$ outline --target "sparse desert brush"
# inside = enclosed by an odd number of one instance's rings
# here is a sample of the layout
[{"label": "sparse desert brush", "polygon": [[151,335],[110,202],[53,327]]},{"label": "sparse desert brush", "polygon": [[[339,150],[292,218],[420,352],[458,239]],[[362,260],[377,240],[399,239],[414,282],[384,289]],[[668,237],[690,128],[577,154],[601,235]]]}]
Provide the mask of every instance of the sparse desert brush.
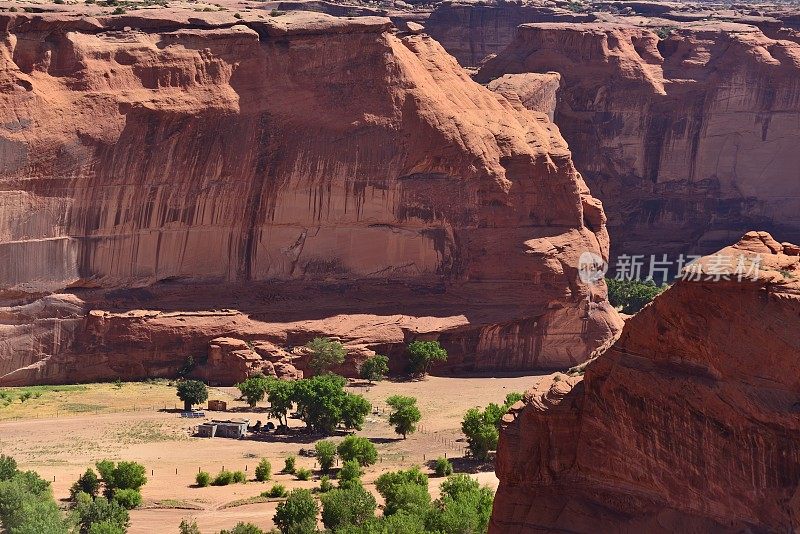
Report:
[{"label": "sparse desert brush", "polygon": [[438,457],[435,463],[434,470],[435,474],[439,477],[443,477],[451,475],[453,472],[453,466],[451,462],[447,459],[443,457]]},{"label": "sparse desert brush", "polygon": [[288,456],[285,460],[285,465],[283,471],[289,474],[294,474],[296,469],[296,460],[295,456]]},{"label": "sparse desert brush", "polygon": [[260,482],[265,482],[271,479],[271,464],[268,459],[262,458],[255,470],[255,479]]},{"label": "sparse desert brush", "polygon": [[211,475],[207,472],[199,472],[196,476],[196,482],[197,486],[202,487],[208,487],[211,483]]},{"label": "sparse desert brush", "polygon": [[232,473],[232,482],[235,483],[246,483],[247,479],[246,474],[242,471],[236,471]]},{"label": "sparse desert brush", "polygon": [[274,484],[270,489],[261,493],[261,496],[265,497],[274,498],[278,498],[285,497],[288,493],[284,485],[280,484]]},{"label": "sparse desert brush", "polygon": [[296,470],[295,475],[297,479],[302,481],[306,481],[311,479],[312,473],[309,469],[305,468],[300,468]]},{"label": "sparse desert brush", "polygon": [[222,471],[212,480],[211,484],[215,486],[225,486],[231,484],[233,481],[233,473],[229,471]]}]

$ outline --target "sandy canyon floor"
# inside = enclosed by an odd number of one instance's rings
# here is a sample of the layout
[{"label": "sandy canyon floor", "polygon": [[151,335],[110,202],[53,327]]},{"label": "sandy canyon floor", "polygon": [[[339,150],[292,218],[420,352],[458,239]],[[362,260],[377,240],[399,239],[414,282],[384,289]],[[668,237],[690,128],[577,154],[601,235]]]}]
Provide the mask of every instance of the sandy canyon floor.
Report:
[{"label": "sandy canyon floor", "polygon": [[[241,520],[272,529],[272,519],[278,500],[241,505],[278,482],[290,489],[295,487],[314,488],[320,484],[318,470],[311,481],[298,481],[291,475],[280,473],[286,456],[297,455],[298,467],[315,468],[315,459],[299,456],[300,448],[312,448],[316,437],[299,434],[284,437],[271,434],[264,440],[191,437],[191,429],[203,420],[184,420],[174,410],[179,404],[173,387],[162,381],[151,383],[97,384],[4,390],[12,401],[8,404],[0,403],[0,453],[13,456],[24,469],[33,469],[52,482],[56,499],[65,499],[73,482],[99,459],[136,460],[147,467],[149,481],[143,489],[144,506],[132,512],[130,533],[176,532],[181,519],[193,517],[204,533],[231,527]],[[453,378],[431,377],[419,382],[383,382],[370,387],[352,381],[347,389],[364,395],[379,411],[369,416],[361,434],[375,441],[381,460],[366,470],[364,482],[374,492],[374,479],[383,472],[419,464],[430,473],[427,462],[445,454],[454,461],[457,471],[465,470],[494,489],[497,484],[491,465],[480,465],[463,459],[465,446],[459,425],[466,409],[502,401],[507,393],[526,390],[538,381],[538,375],[500,378]],[[388,424],[384,399],[394,394],[416,396],[423,415],[420,431],[402,441]],[[270,459],[274,475],[269,483],[250,482],[222,487],[193,488],[198,468],[214,475],[221,470],[246,470],[250,479],[260,458]],[[245,403],[235,400],[238,392],[235,388],[212,388],[209,398],[228,401],[228,412],[205,412],[208,418],[244,418],[266,422],[263,404],[252,411]],[[430,477],[431,493],[436,498],[441,479]],[[29,390],[33,396],[22,403],[18,395]],[[299,420],[290,418],[290,426],[304,426]]]}]

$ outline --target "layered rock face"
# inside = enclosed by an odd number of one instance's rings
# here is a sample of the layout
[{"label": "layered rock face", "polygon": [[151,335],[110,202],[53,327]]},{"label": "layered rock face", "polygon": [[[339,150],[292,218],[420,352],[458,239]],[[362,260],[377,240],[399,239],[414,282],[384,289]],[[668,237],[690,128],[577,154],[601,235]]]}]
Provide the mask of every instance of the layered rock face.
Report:
[{"label": "layered rock face", "polygon": [[[586,287],[578,277],[578,257],[584,250],[607,256],[605,216],[573,165],[566,144],[544,114],[531,112],[479,86],[429,37],[396,33],[384,18],[337,19],[323,14],[296,13],[275,17],[153,10],[142,16],[100,17],[4,14],[0,104],[3,118],[0,133],[0,290],[7,306],[0,314],[0,383],[53,382],[171,374],[190,356],[208,366],[214,338],[277,343],[288,350],[316,335],[338,335],[357,354],[394,350],[415,337],[439,338],[450,350],[452,369],[527,369],[578,363],[619,328],[619,319],[605,300],[605,288]],[[238,369],[259,367],[247,351],[228,350]]]},{"label": "layered rock face", "polygon": [[445,1],[438,4],[425,22],[425,31],[434,38],[465,67],[474,67],[488,56],[499,53],[514,40],[519,24],[537,22],[553,22],[580,23],[594,21],[596,16],[586,13],[575,13],[563,8],[556,7],[552,2],[491,2]]},{"label": "layered rock face", "polygon": [[662,39],[651,29],[622,24],[537,24],[521,26],[513,44],[483,67],[476,78],[485,83],[504,74],[556,71],[562,75],[555,117],[593,193],[605,203],[613,245],[612,255],[627,254],[704,254],[718,249],[752,228],[763,228],[800,242],[800,154],[794,147],[800,122],[800,46],[796,42],[769,39],[755,27],[735,24],[682,25]]},{"label": "layered rock face", "polygon": [[769,234],[752,232],[735,245],[703,259],[688,279],[677,283],[626,323],[620,339],[585,366],[585,375],[544,379],[504,416],[496,465],[500,485],[495,501],[490,532],[501,533],[552,531],[587,532],[790,532],[800,527],[800,286],[800,247],[776,242]]}]

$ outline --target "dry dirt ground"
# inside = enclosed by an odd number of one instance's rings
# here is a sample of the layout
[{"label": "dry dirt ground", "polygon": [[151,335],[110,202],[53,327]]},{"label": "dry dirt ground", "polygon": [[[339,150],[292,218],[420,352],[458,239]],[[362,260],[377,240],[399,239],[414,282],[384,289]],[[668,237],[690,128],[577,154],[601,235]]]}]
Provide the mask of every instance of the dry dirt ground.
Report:
[{"label": "dry dirt ground", "polygon": [[[99,384],[80,386],[0,390],[0,453],[14,456],[23,468],[35,470],[52,482],[56,498],[66,498],[70,484],[88,467],[101,459],[134,460],[146,465],[149,481],[143,489],[144,508],[132,511],[130,534],[177,533],[181,518],[194,517],[203,533],[217,532],[240,521],[251,522],[265,529],[273,528],[272,518],[278,501],[239,505],[235,502],[257,496],[276,482],[292,487],[315,488],[319,483],[318,471],[310,482],[296,481],[292,475],[279,473],[288,454],[298,456],[298,467],[315,468],[315,460],[298,455],[300,448],[312,448],[316,438],[300,434],[282,438],[271,435],[264,440],[191,437],[191,428],[203,420],[184,420],[171,409],[178,404],[174,387],[164,383]],[[418,464],[429,470],[426,463],[443,454],[484,483],[496,488],[497,481],[489,466],[478,466],[462,459],[465,445],[460,430],[460,421],[467,408],[502,401],[507,393],[529,389],[539,378],[535,376],[500,378],[452,378],[432,377],[416,382],[383,382],[368,388],[353,382],[347,389],[364,394],[379,411],[369,416],[360,434],[375,441],[381,461],[367,469],[364,480],[368,488],[381,472]],[[423,416],[420,431],[402,441],[388,423],[384,400],[395,393],[416,396]],[[214,475],[222,469],[245,470],[252,480],[254,467],[263,456],[271,460],[274,480],[266,484],[254,482],[221,487],[193,488],[195,474],[201,469]],[[210,390],[210,399],[228,400],[229,413],[205,412],[208,418],[239,417],[266,422],[267,414],[251,410],[235,399],[235,388],[217,388]],[[431,477],[431,492],[436,498],[440,480]],[[23,403],[19,397],[26,391],[33,392]],[[302,422],[290,419],[290,426],[302,426]],[[11,401],[1,399],[3,390]]]}]

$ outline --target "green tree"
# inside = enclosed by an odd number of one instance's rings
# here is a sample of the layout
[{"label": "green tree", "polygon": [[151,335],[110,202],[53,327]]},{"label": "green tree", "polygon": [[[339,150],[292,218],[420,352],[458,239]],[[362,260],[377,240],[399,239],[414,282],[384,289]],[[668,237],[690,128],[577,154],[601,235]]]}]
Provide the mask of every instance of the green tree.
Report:
[{"label": "green tree", "polygon": [[67,534],[70,530],[65,522],[57,505],[52,497],[44,500],[34,499],[28,499],[23,502],[21,510],[22,521],[12,528],[7,529],[9,534]]},{"label": "green tree", "polygon": [[75,521],[81,534],[89,534],[92,525],[98,523],[109,523],[120,528],[124,533],[129,525],[129,514],[127,510],[114,500],[110,501],[101,496],[93,499],[87,494],[79,493],[76,498],[76,506],[74,510]]},{"label": "green tree", "polygon": [[360,478],[363,473],[363,471],[358,461],[354,459],[345,462],[337,475],[339,486],[341,488],[347,488],[353,485],[360,485]]},{"label": "green tree", "polygon": [[495,418],[493,407],[498,405],[490,405],[486,410],[482,411],[478,408],[472,408],[467,411],[462,422],[461,428],[467,439],[469,448],[473,456],[479,459],[484,460],[488,458],[489,452],[496,449],[499,437],[499,432],[497,424],[499,418]]},{"label": "green tree", "polygon": [[17,472],[17,463],[12,457],[4,455],[0,455],[0,481],[4,480],[8,480],[12,478]]},{"label": "green tree", "polygon": [[184,403],[184,411],[190,411],[193,405],[205,402],[208,398],[208,391],[206,385],[202,382],[194,380],[183,380],[178,383],[177,388],[177,395]]},{"label": "green tree", "polygon": [[451,476],[441,484],[441,497],[434,504],[433,508],[426,516],[426,526],[428,530],[445,534],[458,534],[487,531],[492,509],[493,493],[489,488],[480,486],[477,481],[466,475],[460,474]]},{"label": "green tree", "polygon": [[271,416],[277,418],[281,424],[288,427],[288,422],[287,418],[288,412],[293,408],[294,383],[289,381],[279,380],[270,380],[268,386],[268,390],[267,399],[270,404],[269,412]]},{"label": "green tree", "polygon": [[93,469],[88,468],[85,472],[72,486],[70,490],[70,498],[74,501],[77,494],[81,492],[87,493],[93,497],[96,497],[100,489],[101,484],[99,479]]},{"label": "green tree", "polygon": [[142,502],[141,494],[138,490],[132,489],[120,489],[118,488],[114,490],[113,499],[115,501],[128,510],[136,508],[140,506]]},{"label": "green tree", "polygon": [[179,526],[179,534],[202,534],[198,526],[196,521],[193,519],[189,519],[183,518]]},{"label": "green tree", "polygon": [[334,442],[327,440],[317,441],[315,447],[316,457],[322,471],[326,473],[333,467],[336,455],[336,446]]},{"label": "green tree", "polygon": [[448,459],[443,457],[439,457],[435,462],[434,471],[437,476],[442,477],[451,475],[453,472],[453,465]]},{"label": "green tree", "polygon": [[255,470],[255,479],[260,482],[265,482],[270,480],[271,476],[271,464],[268,459],[262,458]]},{"label": "green tree", "polygon": [[325,374],[302,380],[296,381],[293,388],[293,398],[297,404],[301,417],[310,429],[327,434],[333,432],[342,419],[342,409],[346,401],[347,393],[343,390],[346,383],[345,379],[337,375]]},{"label": "green tree", "polygon": [[321,496],[322,508],[322,521],[326,528],[335,531],[347,525],[359,525],[374,517],[377,504],[374,496],[360,485],[354,485],[345,489],[334,489]]},{"label": "green tree", "polygon": [[276,525],[283,534],[311,534],[316,532],[316,520],[319,509],[318,505],[311,492],[305,489],[296,489],[290,492],[286,500],[278,504],[273,520]]},{"label": "green tree", "polygon": [[349,429],[361,430],[366,417],[370,413],[371,405],[368,400],[361,395],[355,394],[345,394],[341,408],[341,422],[345,429]]},{"label": "green tree", "polygon": [[410,369],[412,374],[423,376],[427,375],[432,364],[436,362],[443,362],[447,360],[447,353],[438,341],[412,341],[407,348]]},{"label": "green tree", "polygon": [[657,285],[651,280],[644,282],[636,280],[618,280],[611,278],[606,278],[609,302],[616,308],[621,308],[621,311],[626,314],[634,314],[641,310],[644,306],[668,288],[667,284]]},{"label": "green tree", "polygon": [[229,530],[224,530],[219,533],[221,534],[264,534],[264,531],[255,525],[251,523],[240,522],[235,525],[233,529]]},{"label": "green tree", "polygon": [[413,483],[403,483],[394,487],[391,494],[385,498],[384,511],[384,515],[391,515],[401,511],[407,512],[413,514],[423,515],[430,509],[431,503],[431,498],[427,488]]},{"label": "green tree", "polygon": [[328,475],[323,475],[320,479],[320,484],[318,490],[321,493],[325,493],[334,489],[334,487]]},{"label": "green tree", "polygon": [[389,360],[388,357],[382,355],[376,354],[363,362],[359,369],[359,376],[363,379],[368,380],[370,384],[383,380],[389,371],[388,364]]},{"label": "green tree", "polygon": [[235,384],[251,408],[256,406],[258,402],[263,400],[268,390],[269,380],[262,375],[257,375],[248,378],[241,383]]},{"label": "green tree", "polygon": [[110,521],[103,521],[98,523],[94,523],[89,527],[88,534],[125,534],[126,531],[118,525]]},{"label": "green tree", "polygon": [[113,497],[114,489],[128,489],[139,490],[147,482],[146,471],[144,466],[136,462],[126,461],[121,461],[117,464],[108,460],[103,460],[95,464],[100,475],[104,486],[104,494],[109,498]]},{"label": "green tree", "polygon": [[309,364],[310,368],[317,374],[323,373],[329,371],[330,369],[343,363],[346,355],[346,351],[343,345],[338,341],[333,340],[329,338],[315,338],[304,346],[311,351],[311,357]]},{"label": "green tree", "polygon": [[379,518],[375,518],[367,521],[361,525],[349,525],[339,529],[335,534],[395,534],[399,533],[406,534],[431,534],[426,528],[424,522],[424,518],[419,515],[406,512],[399,512],[392,515]]},{"label": "green tree", "polygon": [[392,515],[401,510],[412,513],[421,513],[427,510],[431,501],[428,491],[428,477],[416,465],[410,469],[384,473],[375,480],[376,488],[385,500],[384,515]]},{"label": "green tree", "polygon": [[377,451],[373,443],[365,437],[350,435],[340,442],[337,448],[338,455],[343,461],[356,460],[362,466],[368,466],[374,464],[377,460]]},{"label": "green tree", "polygon": [[398,395],[393,395],[386,400],[387,405],[392,408],[389,418],[389,423],[395,426],[395,432],[402,435],[404,439],[411,433],[415,432],[417,423],[421,420],[421,414],[419,409],[416,404],[417,400],[413,397]]},{"label": "green tree", "polygon": [[512,392],[506,395],[504,404],[505,406],[505,412],[514,404],[519,401],[524,399],[524,394],[517,392]]},{"label": "green tree", "polygon": [[22,472],[18,471],[15,460],[4,455],[0,460],[0,468],[2,479],[0,479],[0,529],[9,534],[66,534],[69,530],[53,498],[49,483],[32,471]]}]

